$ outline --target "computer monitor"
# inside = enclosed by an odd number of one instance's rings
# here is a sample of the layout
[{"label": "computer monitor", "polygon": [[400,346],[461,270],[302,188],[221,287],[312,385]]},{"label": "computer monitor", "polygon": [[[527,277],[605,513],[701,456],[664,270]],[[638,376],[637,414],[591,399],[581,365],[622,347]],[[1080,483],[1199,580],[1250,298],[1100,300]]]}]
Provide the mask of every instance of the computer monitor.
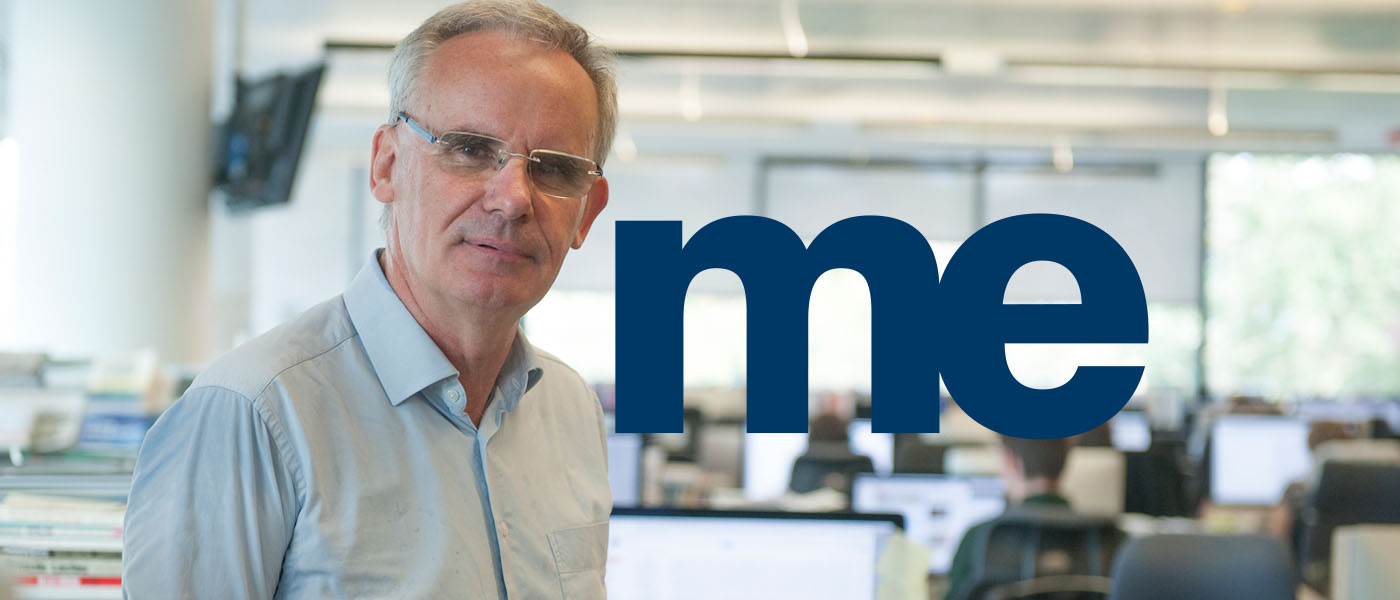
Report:
[{"label": "computer monitor", "polygon": [[903,515],[906,523],[906,534],[911,540],[932,548],[928,571],[937,574],[945,574],[964,534],[972,525],[999,515],[1005,508],[1005,486],[999,478],[953,476],[926,474],[898,474],[890,476],[859,474],[855,478],[852,495],[852,508],[858,512],[895,512]]},{"label": "computer monitor", "polygon": [[848,426],[848,434],[850,446],[853,452],[857,454],[865,455],[871,458],[876,474],[888,475],[893,471],[894,437],[893,433],[876,433],[872,431],[871,421],[867,419],[853,419]]},{"label": "computer monitor", "polygon": [[642,485],[642,435],[637,433],[608,433],[608,487],[612,488],[613,506],[636,506],[641,503]]},{"label": "computer monitor", "polygon": [[1123,452],[1142,452],[1148,450],[1151,444],[1151,431],[1147,413],[1138,411],[1123,411],[1114,416],[1110,422],[1110,433],[1113,446]]},{"label": "computer monitor", "polygon": [[1211,431],[1211,471],[1210,486],[1212,500],[1218,504],[1251,505],[1270,505],[1278,502],[1287,486],[1306,477],[1313,463],[1307,443],[1309,424],[1304,418],[1262,415],[1224,415],[1216,418]]},{"label": "computer monitor", "polygon": [[1376,401],[1342,402],[1334,401],[1310,401],[1298,402],[1292,406],[1292,414],[1310,421],[1334,421],[1346,423],[1362,423],[1375,419],[1383,419],[1393,429],[1400,429],[1400,403],[1392,401],[1380,400]]},{"label": "computer monitor", "polygon": [[885,543],[903,522],[899,515],[866,515],[843,513],[804,513],[689,511],[615,508],[610,522],[606,582],[610,600],[768,600],[774,598],[799,598],[803,600],[844,600],[877,598],[877,563]]},{"label": "computer monitor", "polygon": [[808,442],[806,433],[745,433],[743,444],[743,486],[745,497],[754,500],[769,500],[781,496],[788,490],[793,464],[807,449]]},{"label": "computer monitor", "polygon": [[293,73],[281,73],[255,80],[240,77],[236,80],[234,108],[222,128],[216,156],[215,184],[223,190],[229,210],[243,210],[288,202],[309,127],[325,65],[320,63],[304,71]]}]

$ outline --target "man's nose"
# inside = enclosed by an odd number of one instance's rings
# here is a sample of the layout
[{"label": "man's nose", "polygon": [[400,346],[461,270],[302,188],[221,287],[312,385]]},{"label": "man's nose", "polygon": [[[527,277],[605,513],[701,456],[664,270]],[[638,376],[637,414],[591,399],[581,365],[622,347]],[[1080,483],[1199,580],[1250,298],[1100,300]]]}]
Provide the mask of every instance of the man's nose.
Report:
[{"label": "man's nose", "polygon": [[531,212],[534,193],[529,178],[528,168],[529,157],[517,154],[506,155],[504,163],[488,179],[485,189],[484,208],[491,211],[498,211],[509,220],[515,220],[527,215]]}]

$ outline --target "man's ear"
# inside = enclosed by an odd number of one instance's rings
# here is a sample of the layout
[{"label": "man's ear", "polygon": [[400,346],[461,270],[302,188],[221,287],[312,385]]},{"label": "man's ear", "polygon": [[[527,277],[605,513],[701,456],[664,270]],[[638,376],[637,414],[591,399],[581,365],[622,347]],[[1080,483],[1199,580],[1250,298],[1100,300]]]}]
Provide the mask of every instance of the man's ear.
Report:
[{"label": "man's ear", "polygon": [[370,182],[371,192],[378,201],[387,204],[394,201],[395,195],[392,183],[393,168],[396,157],[397,143],[398,139],[394,128],[388,125],[380,125],[373,136],[370,172]]},{"label": "man's ear", "polygon": [[1024,466],[1018,456],[1009,448],[1002,446],[1001,450],[1003,463],[1003,474],[1022,474],[1024,471]]},{"label": "man's ear", "polygon": [[580,249],[593,223],[607,204],[609,196],[609,186],[606,178],[600,176],[591,189],[587,198],[581,221],[571,246],[574,249]]}]

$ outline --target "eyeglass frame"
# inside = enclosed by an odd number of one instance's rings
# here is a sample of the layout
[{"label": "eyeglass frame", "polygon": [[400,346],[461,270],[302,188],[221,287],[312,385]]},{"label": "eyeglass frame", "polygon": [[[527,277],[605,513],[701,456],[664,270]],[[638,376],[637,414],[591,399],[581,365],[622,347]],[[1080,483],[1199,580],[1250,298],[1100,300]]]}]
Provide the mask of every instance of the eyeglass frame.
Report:
[{"label": "eyeglass frame", "polygon": [[[564,199],[581,199],[587,196],[603,173],[601,166],[595,160],[582,156],[557,150],[538,148],[529,150],[527,154],[508,151],[509,144],[504,140],[476,132],[455,130],[446,132],[442,135],[454,133],[465,134],[500,142],[503,149],[498,153],[495,170],[499,171],[511,157],[519,157],[539,165],[540,160],[533,155],[537,152],[545,152],[586,161],[593,165],[593,169],[587,170],[587,174],[596,176],[581,196],[561,196],[541,190],[535,183],[533,176],[527,177],[531,187],[540,193],[553,198]],[[407,115],[405,111],[399,111],[394,116],[394,125],[401,121],[431,144],[443,146],[441,137],[433,134],[424,126]]]}]

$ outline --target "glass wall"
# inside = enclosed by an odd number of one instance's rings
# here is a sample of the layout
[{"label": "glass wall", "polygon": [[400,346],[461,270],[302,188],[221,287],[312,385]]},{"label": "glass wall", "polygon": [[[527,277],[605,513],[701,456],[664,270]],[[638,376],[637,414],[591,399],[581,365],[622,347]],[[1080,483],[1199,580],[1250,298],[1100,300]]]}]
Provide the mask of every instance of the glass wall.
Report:
[{"label": "glass wall", "polygon": [[1400,157],[1391,155],[1264,155],[1243,153],[1215,155],[1209,162],[1207,229],[1206,341],[1204,359],[1209,389],[1216,394],[1247,394],[1277,397],[1400,394],[1400,226]]}]

